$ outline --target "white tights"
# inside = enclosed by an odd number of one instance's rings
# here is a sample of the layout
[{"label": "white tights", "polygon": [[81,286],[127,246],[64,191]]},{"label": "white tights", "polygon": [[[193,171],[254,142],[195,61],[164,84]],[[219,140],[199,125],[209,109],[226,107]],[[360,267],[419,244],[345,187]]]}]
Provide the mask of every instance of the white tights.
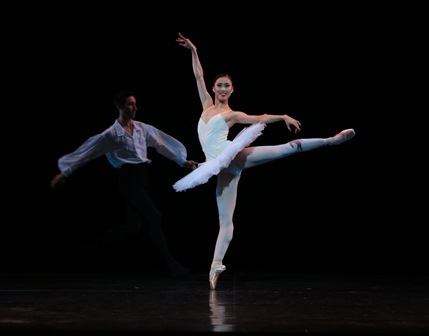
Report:
[{"label": "white tights", "polygon": [[336,136],[329,138],[318,138],[294,140],[285,144],[272,146],[266,146],[248,147],[244,149],[236,156],[231,165],[235,166],[235,174],[231,174],[228,168],[217,175],[217,182],[216,195],[219,217],[219,231],[215,247],[214,258],[214,264],[219,264],[223,259],[233,236],[233,216],[236,203],[237,190],[242,170],[253,167],[272,161],[283,158],[296,153],[309,151],[318,148],[329,145],[336,145],[344,142],[343,137]]}]

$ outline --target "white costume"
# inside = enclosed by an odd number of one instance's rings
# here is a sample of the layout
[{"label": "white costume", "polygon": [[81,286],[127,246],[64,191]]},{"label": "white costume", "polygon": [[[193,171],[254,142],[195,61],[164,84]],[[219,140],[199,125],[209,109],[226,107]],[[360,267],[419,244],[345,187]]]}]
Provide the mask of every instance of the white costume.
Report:
[{"label": "white costume", "polygon": [[230,170],[233,174],[238,170],[231,162],[240,151],[251,144],[256,138],[262,134],[262,130],[265,128],[266,124],[258,123],[245,128],[235,137],[233,141],[227,139],[229,128],[222,115],[224,113],[213,116],[206,124],[200,117],[198,125],[198,134],[201,146],[206,157],[206,161],[198,166],[199,167],[175,183],[172,187],[177,191],[183,191],[205,183],[214,175],[216,175],[223,169]]}]

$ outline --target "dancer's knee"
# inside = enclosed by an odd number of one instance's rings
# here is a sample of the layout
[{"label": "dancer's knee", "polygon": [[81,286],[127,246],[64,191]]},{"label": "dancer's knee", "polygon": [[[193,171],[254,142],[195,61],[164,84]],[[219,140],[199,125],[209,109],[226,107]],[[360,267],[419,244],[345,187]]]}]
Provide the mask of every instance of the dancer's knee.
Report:
[{"label": "dancer's knee", "polygon": [[299,152],[300,148],[302,149],[299,140],[294,140],[289,142],[275,147],[276,151],[275,157],[276,159],[283,158],[296,153]]},{"label": "dancer's knee", "polygon": [[300,140],[293,140],[287,143],[287,145],[290,146],[290,149],[295,152],[303,152],[302,143]]}]

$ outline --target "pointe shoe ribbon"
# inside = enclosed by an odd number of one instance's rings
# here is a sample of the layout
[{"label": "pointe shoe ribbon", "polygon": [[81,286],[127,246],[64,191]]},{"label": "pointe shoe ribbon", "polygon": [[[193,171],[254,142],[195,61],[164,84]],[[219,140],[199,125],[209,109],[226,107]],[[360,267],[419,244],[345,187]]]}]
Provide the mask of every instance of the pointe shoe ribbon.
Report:
[{"label": "pointe shoe ribbon", "polygon": [[210,289],[214,290],[215,288],[216,290],[217,281],[220,274],[226,270],[226,266],[224,265],[219,265],[221,266],[212,267],[210,273],[209,279]]}]

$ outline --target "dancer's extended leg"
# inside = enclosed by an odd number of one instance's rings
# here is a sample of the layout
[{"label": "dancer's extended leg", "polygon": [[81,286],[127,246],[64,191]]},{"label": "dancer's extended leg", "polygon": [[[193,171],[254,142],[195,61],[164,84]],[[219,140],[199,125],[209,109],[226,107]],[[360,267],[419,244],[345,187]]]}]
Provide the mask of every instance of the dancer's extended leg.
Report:
[{"label": "dancer's extended leg", "polygon": [[347,129],[332,137],[326,138],[319,138],[299,139],[291,141],[285,144],[270,146],[259,146],[246,148],[238,154],[234,160],[235,163],[243,169],[256,166],[275,160],[283,158],[296,153],[310,151],[325,146],[338,145],[354,137],[355,133],[353,129]]}]

